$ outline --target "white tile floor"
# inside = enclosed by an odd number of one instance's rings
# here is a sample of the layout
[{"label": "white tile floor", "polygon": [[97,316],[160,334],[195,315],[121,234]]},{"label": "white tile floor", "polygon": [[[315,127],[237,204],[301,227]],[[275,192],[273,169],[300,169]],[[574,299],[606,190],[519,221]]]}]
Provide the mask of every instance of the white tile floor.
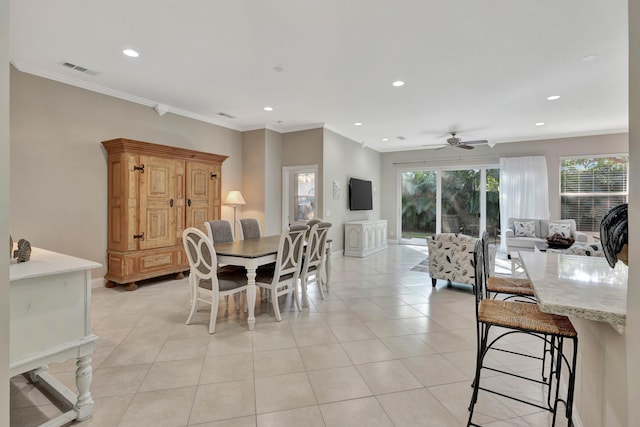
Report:
[{"label": "white tile floor", "polygon": [[[190,304],[187,279],[163,281],[140,286],[135,292],[126,292],[123,287],[93,289],[93,332],[100,337],[93,361],[93,381],[91,390],[95,403],[95,415],[81,426],[200,426],[204,427],[285,426],[466,426],[475,358],[475,321],[472,288],[460,285],[448,289],[443,281],[434,289],[427,274],[409,270],[425,257],[426,248],[392,245],[386,251],[364,258],[333,257],[332,288],[324,301],[312,292],[312,306],[299,312],[287,301],[283,310],[283,322],[276,322],[269,306],[263,302],[256,307],[256,328],[248,332],[245,316],[232,305],[228,313],[220,309],[215,336],[207,333],[208,309],[199,313],[194,325],[184,325]],[[481,392],[473,421],[490,426],[550,426],[549,413]],[[61,412],[22,375],[11,380],[11,426],[34,426]],[[486,375],[483,381],[526,397],[541,398],[541,388],[514,384],[503,375]],[[536,363],[519,361],[504,353],[491,358],[496,364],[536,376]],[[75,390],[73,361],[50,366],[58,379]],[[539,351],[540,346],[526,338],[512,338],[509,345],[521,350]]]}]

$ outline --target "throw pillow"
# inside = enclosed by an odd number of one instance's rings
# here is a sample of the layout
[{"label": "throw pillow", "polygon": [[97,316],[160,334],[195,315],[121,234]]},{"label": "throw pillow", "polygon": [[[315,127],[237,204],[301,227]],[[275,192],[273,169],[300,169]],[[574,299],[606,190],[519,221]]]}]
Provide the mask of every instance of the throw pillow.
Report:
[{"label": "throw pillow", "polygon": [[520,237],[535,237],[535,221],[514,221],[515,236]]},{"label": "throw pillow", "polygon": [[548,235],[551,236],[556,233],[558,233],[562,235],[562,236],[566,238],[571,237],[571,228],[570,224],[550,222],[549,224]]}]

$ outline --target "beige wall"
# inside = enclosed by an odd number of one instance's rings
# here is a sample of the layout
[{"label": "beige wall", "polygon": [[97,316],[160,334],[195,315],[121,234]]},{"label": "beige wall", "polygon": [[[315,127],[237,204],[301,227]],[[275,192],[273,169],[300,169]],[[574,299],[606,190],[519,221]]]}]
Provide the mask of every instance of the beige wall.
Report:
[{"label": "beige wall", "polygon": [[382,154],[382,218],[389,220],[389,239],[396,240],[401,229],[397,219],[400,207],[398,170],[402,169],[441,166],[451,167],[479,165],[499,165],[499,157],[507,157],[545,155],[548,172],[550,218],[560,218],[560,178],[559,167],[561,158],[580,155],[615,154],[628,153],[628,134],[605,135],[559,139],[544,140],[497,144],[494,148],[484,145],[468,151],[452,148],[437,151],[431,150],[408,151]]},{"label": "beige wall", "polygon": [[317,165],[318,169],[317,185],[316,188],[317,201],[316,211],[320,217],[323,209],[323,128],[292,132],[283,134],[282,155],[282,166],[290,166]]},{"label": "beige wall", "polygon": [[265,134],[266,149],[265,158],[265,175],[264,180],[265,196],[264,231],[266,235],[272,235],[279,234],[282,229],[282,173],[283,135],[277,132],[267,130]]},{"label": "beige wall", "polygon": [[[381,188],[380,167],[381,154],[368,148],[363,148],[360,144],[333,132],[325,129],[324,134],[323,156],[324,160],[324,204],[323,219],[333,224],[328,236],[333,240],[332,248],[334,252],[344,250],[344,222],[372,219],[380,219]],[[351,177],[372,181],[374,192],[373,211],[349,211],[348,206],[348,182]],[[338,181],[341,189],[339,199],[333,199],[333,181]],[[326,215],[328,210],[331,215]]]},{"label": "beige wall", "polygon": [[[1,66],[0,77],[0,241],[8,242],[9,236],[9,160],[9,91],[10,87],[9,78],[10,67],[9,62],[9,0],[0,0],[0,62]],[[8,257],[0,257],[0,425],[9,425],[9,287],[9,272]]]},{"label": "beige wall", "polygon": [[259,220],[263,231],[265,228],[265,220],[264,216],[265,208],[265,179],[266,174],[265,165],[266,148],[265,135],[265,129],[243,132],[242,137],[242,193],[247,204],[238,208],[238,218],[255,218]]},{"label": "beige wall", "polygon": [[[630,166],[629,228],[629,277],[626,336],[626,372],[628,393],[627,397],[629,426],[640,421],[640,285],[640,243],[640,191],[640,3],[636,1],[629,1],[629,28],[630,36],[629,51],[630,55],[629,86],[630,90],[629,99],[629,123],[630,127],[629,140]],[[619,369],[624,371],[624,365],[615,365],[615,359],[611,359],[607,365],[612,369]]]},{"label": "beige wall", "polygon": [[[232,188],[240,188],[242,183],[242,157],[241,134],[235,131],[168,113],[161,117],[151,108],[24,73],[11,69],[11,134],[11,192],[10,231],[15,239],[26,238],[32,245],[100,262],[105,268],[93,272],[94,279],[103,276],[106,271],[107,202],[107,170],[106,153],[100,141],[121,137],[186,148],[230,156],[223,164],[222,193],[224,197]],[[222,217],[232,221],[233,209],[229,206],[222,206]]]}]

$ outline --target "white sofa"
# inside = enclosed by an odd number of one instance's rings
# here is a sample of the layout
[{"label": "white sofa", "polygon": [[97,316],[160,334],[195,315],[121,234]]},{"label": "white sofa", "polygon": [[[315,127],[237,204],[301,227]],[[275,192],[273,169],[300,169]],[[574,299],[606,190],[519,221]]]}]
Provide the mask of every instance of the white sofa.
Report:
[{"label": "white sofa", "polygon": [[[546,242],[546,238],[550,235],[549,228],[549,224],[560,224],[569,226],[570,235],[576,242],[587,243],[589,237],[585,234],[576,230],[576,225],[575,220],[571,219],[553,220],[527,219],[517,218],[508,218],[508,227],[506,231],[506,242],[508,254],[514,251],[534,251],[536,242]],[[516,228],[516,223],[531,223],[532,221],[534,226],[533,235],[518,235]]]}]

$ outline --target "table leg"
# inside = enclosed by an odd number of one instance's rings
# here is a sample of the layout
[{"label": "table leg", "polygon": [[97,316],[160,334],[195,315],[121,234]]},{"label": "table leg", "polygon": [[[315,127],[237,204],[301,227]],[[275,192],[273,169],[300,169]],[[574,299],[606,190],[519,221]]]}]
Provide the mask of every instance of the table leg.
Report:
[{"label": "table leg", "polygon": [[77,420],[82,421],[90,417],[94,411],[94,403],[89,390],[92,380],[92,359],[90,355],[86,355],[79,358],[76,363],[77,368],[76,373],[76,385],[78,389],[78,397],[75,405],[75,409],[78,415]]},{"label": "table leg", "polygon": [[255,280],[256,276],[256,266],[247,266],[247,276],[248,280],[247,295],[247,299],[246,303],[248,307],[248,327],[250,331],[254,330],[255,320],[255,312],[256,290]]}]

